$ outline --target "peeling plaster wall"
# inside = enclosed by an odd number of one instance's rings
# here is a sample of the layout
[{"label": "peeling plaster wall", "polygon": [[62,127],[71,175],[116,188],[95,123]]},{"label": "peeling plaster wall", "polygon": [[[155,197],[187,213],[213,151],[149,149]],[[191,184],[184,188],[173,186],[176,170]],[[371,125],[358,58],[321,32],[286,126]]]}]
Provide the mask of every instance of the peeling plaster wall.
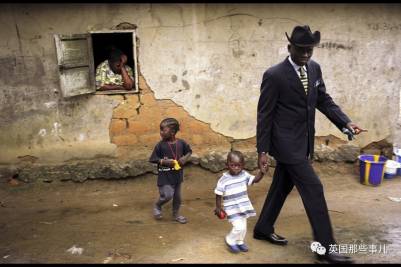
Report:
[{"label": "peeling plaster wall", "polygon": [[[225,135],[237,138],[249,138],[255,135],[256,117],[256,107],[262,74],[266,68],[283,60],[287,54],[287,40],[283,32],[290,33],[295,24],[309,24],[313,30],[320,30],[322,34],[321,45],[315,50],[314,57],[321,65],[328,92],[351,118],[370,132],[357,138],[357,143],[362,146],[374,140],[384,139],[393,133],[397,116],[400,85],[401,47],[397,44],[401,43],[401,5],[395,5],[247,5],[174,5],[168,7],[156,6],[151,9],[154,28],[141,31],[142,52],[140,56],[143,74],[158,98],[168,98],[183,106],[193,116],[211,124],[212,129]],[[317,135],[327,135],[332,134],[345,139],[341,133],[326,119],[319,113],[316,127]],[[161,65],[156,70],[154,65]]]},{"label": "peeling plaster wall", "polygon": [[48,162],[58,162],[70,159],[89,158],[115,155],[116,146],[111,143],[108,130],[114,107],[119,103],[106,96],[96,96],[92,95],[80,96],[69,99],[61,99],[59,92],[59,81],[56,52],[53,35],[87,31],[87,25],[85,21],[92,25],[98,20],[94,17],[89,20],[86,15],[90,8],[84,12],[79,5],[6,5],[2,4],[0,10],[0,22],[2,26],[0,30],[0,133],[0,163],[15,162],[27,155]]},{"label": "peeling plaster wall", "polygon": [[395,146],[400,147],[401,147],[401,89],[399,92],[399,107],[398,118],[396,126],[394,132],[394,138],[393,142]]},{"label": "peeling plaster wall", "polygon": [[[371,142],[387,138],[400,138],[399,127],[395,122],[400,119],[401,49],[401,5],[397,5],[249,4],[62,4],[32,5],[2,4],[0,10],[0,130],[0,162],[11,162],[19,156],[31,155],[50,161],[59,161],[76,158],[111,157],[118,156],[117,147],[111,140],[109,129],[114,109],[122,102],[118,98],[101,95],[89,95],[63,100],[59,93],[59,80],[53,34],[85,33],[91,30],[109,30],[123,21],[138,25],[140,71],[157,99],[170,99],[185,110],[191,116],[208,124],[217,133],[236,139],[247,139],[255,136],[256,108],[262,74],[266,68],[284,59],[287,54],[285,32],[290,33],[295,24],[309,24],[313,30],[320,30],[322,34],[321,46],[315,49],[314,59],[320,63],[328,91],[336,101],[351,118],[370,131],[358,138],[356,144],[363,146]],[[334,135],[345,139],[339,131],[318,113],[316,127],[318,135]]]}]

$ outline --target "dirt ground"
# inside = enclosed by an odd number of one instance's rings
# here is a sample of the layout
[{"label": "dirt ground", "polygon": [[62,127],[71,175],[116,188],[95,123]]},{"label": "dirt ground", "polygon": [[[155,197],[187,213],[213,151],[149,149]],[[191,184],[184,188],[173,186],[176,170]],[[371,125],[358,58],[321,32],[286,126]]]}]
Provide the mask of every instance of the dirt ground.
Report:
[{"label": "dirt ground", "polygon": [[[248,233],[245,239],[251,251],[233,255],[227,249],[223,241],[224,236],[230,231],[231,225],[225,220],[219,220],[213,213],[215,197],[213,191],[220,173],[215,174],[195,166],[190,166],[185,169],[182,212],[190,221],[184,225],[171,221],[171,203],[164,207],[164,219],[155,222],[151,214],[152,207],[157,197],[156,176],[151,174],[125,180],[91,180],[83,183],[65,182],[40,183],[11,185],[3,180],[0,185],[0,263],[314,263],[314,258],[309,246],[312,239],[311,229],[298,192],[294,189],[289,196],[276,223],[276,232],[289,240],[289,244],[283,248],[251,237],[257,217],[248,219]],[[383,181],[379,187],[366,186],[359,183],[356,166],[351,164],[315,163],[314,167],[322,181],[337,242],[342,246],[342,253],[352,256],[357,263],[401,263],[401,202],[393,202],[387,197],[401,197],[401,177]],[[258,214],[261,209],[272,178],[269,174],[259,183],[249,188],[249,195]],[[66,251],[74,246],[83,249],[81,254]],[[365,251],[352,252],[353,243],[360,248],[365,247]]]}]

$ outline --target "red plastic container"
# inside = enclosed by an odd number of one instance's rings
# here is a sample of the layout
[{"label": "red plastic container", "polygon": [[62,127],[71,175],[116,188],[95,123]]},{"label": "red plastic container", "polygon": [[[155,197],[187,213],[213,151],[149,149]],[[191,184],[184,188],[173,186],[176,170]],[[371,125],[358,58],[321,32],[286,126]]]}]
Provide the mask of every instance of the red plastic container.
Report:
[{"label": "red plastic container", "polygon": [[221,210],[219,214],[218,215],[219,218],[221,219],[225,219],[226,218],[226,214],[224,210]]}]

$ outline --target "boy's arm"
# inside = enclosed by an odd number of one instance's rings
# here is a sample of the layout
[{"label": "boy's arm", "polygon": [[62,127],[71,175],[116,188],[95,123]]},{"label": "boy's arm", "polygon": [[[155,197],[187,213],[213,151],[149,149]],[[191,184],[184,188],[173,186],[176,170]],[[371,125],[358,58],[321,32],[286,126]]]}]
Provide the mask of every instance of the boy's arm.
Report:
[{"label": "boy's arm", "polygon": [[181,157],[178,161],[180,165],[181,166],[185,165],[189,159],[192,153],[193,152],[188,152],[187,154]]},{"label": "boy's arm", "polygon": [[183,150],[184,156],[183,156],[180,158],[178,160],[179,165],[182,166],[186,164],[190,158],[190,157],[192,154],[192,150],[190,146],[184,141],[182,139],[183,145]]},{"label": "boy's arm", "polygon": [[161,157],[160,154],[160,144],[157,144],[154,148],[154,149],[149,159],[149,162],[152,163],[159,164],[160,162]]},{"label": "boy's arm", "polygon": [[264,174],[261,170],[259,170],[252,183],[252,184],[257,183],[263,178]]},{"label": "boy's arm", "polygon": [[173,159],[169,159],[165,158],[164,159],[160,159],[159,164],[159,165],[164,166],[170,167],[174,167],[174,163],[175,164]]},{"label": "boy's arm", "polygon": [[221,195],[217,195],[216,193],[216,207],[214,211],[215,216],[216,215],[219,215],[222,209],[221,207],[222,197]]},{"label": "boy's arm", "polygon": [[158,143],[155,147],[150,157],[149,162],[157,164],[161,166],[173,167],[174,165],[174,163],[172,159],[167,159],[166,157],[162,158],[161,147],[160,143]]}]

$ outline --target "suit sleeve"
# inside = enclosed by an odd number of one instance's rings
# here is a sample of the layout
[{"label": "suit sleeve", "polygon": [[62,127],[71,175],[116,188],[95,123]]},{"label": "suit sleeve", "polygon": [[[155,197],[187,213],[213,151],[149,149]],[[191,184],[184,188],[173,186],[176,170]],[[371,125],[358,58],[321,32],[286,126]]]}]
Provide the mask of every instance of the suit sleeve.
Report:
[{"label": "suit sleeve", "polygon": [[263,152],[269,152],[271,145],[271,137],[272,133],[274,112],[278,98],[278,89],[276,84],[271,74],[267,70],[263,76],[260,92],[260,95],[257,108],[257,131],[256,135],[257,151],[258,153]]},{"label": "suit sleeve", "polygon": [[320,111],[341,131],[343,127],[345,127],[347,123],[352,122],[348,117],[341,109],[333,100],[330,95],[326,93],[326,88],[322,77],[320,68],[318,68],[319,74],[320,83],[318,87],[317,94],[317,101],[316,108]]}]

